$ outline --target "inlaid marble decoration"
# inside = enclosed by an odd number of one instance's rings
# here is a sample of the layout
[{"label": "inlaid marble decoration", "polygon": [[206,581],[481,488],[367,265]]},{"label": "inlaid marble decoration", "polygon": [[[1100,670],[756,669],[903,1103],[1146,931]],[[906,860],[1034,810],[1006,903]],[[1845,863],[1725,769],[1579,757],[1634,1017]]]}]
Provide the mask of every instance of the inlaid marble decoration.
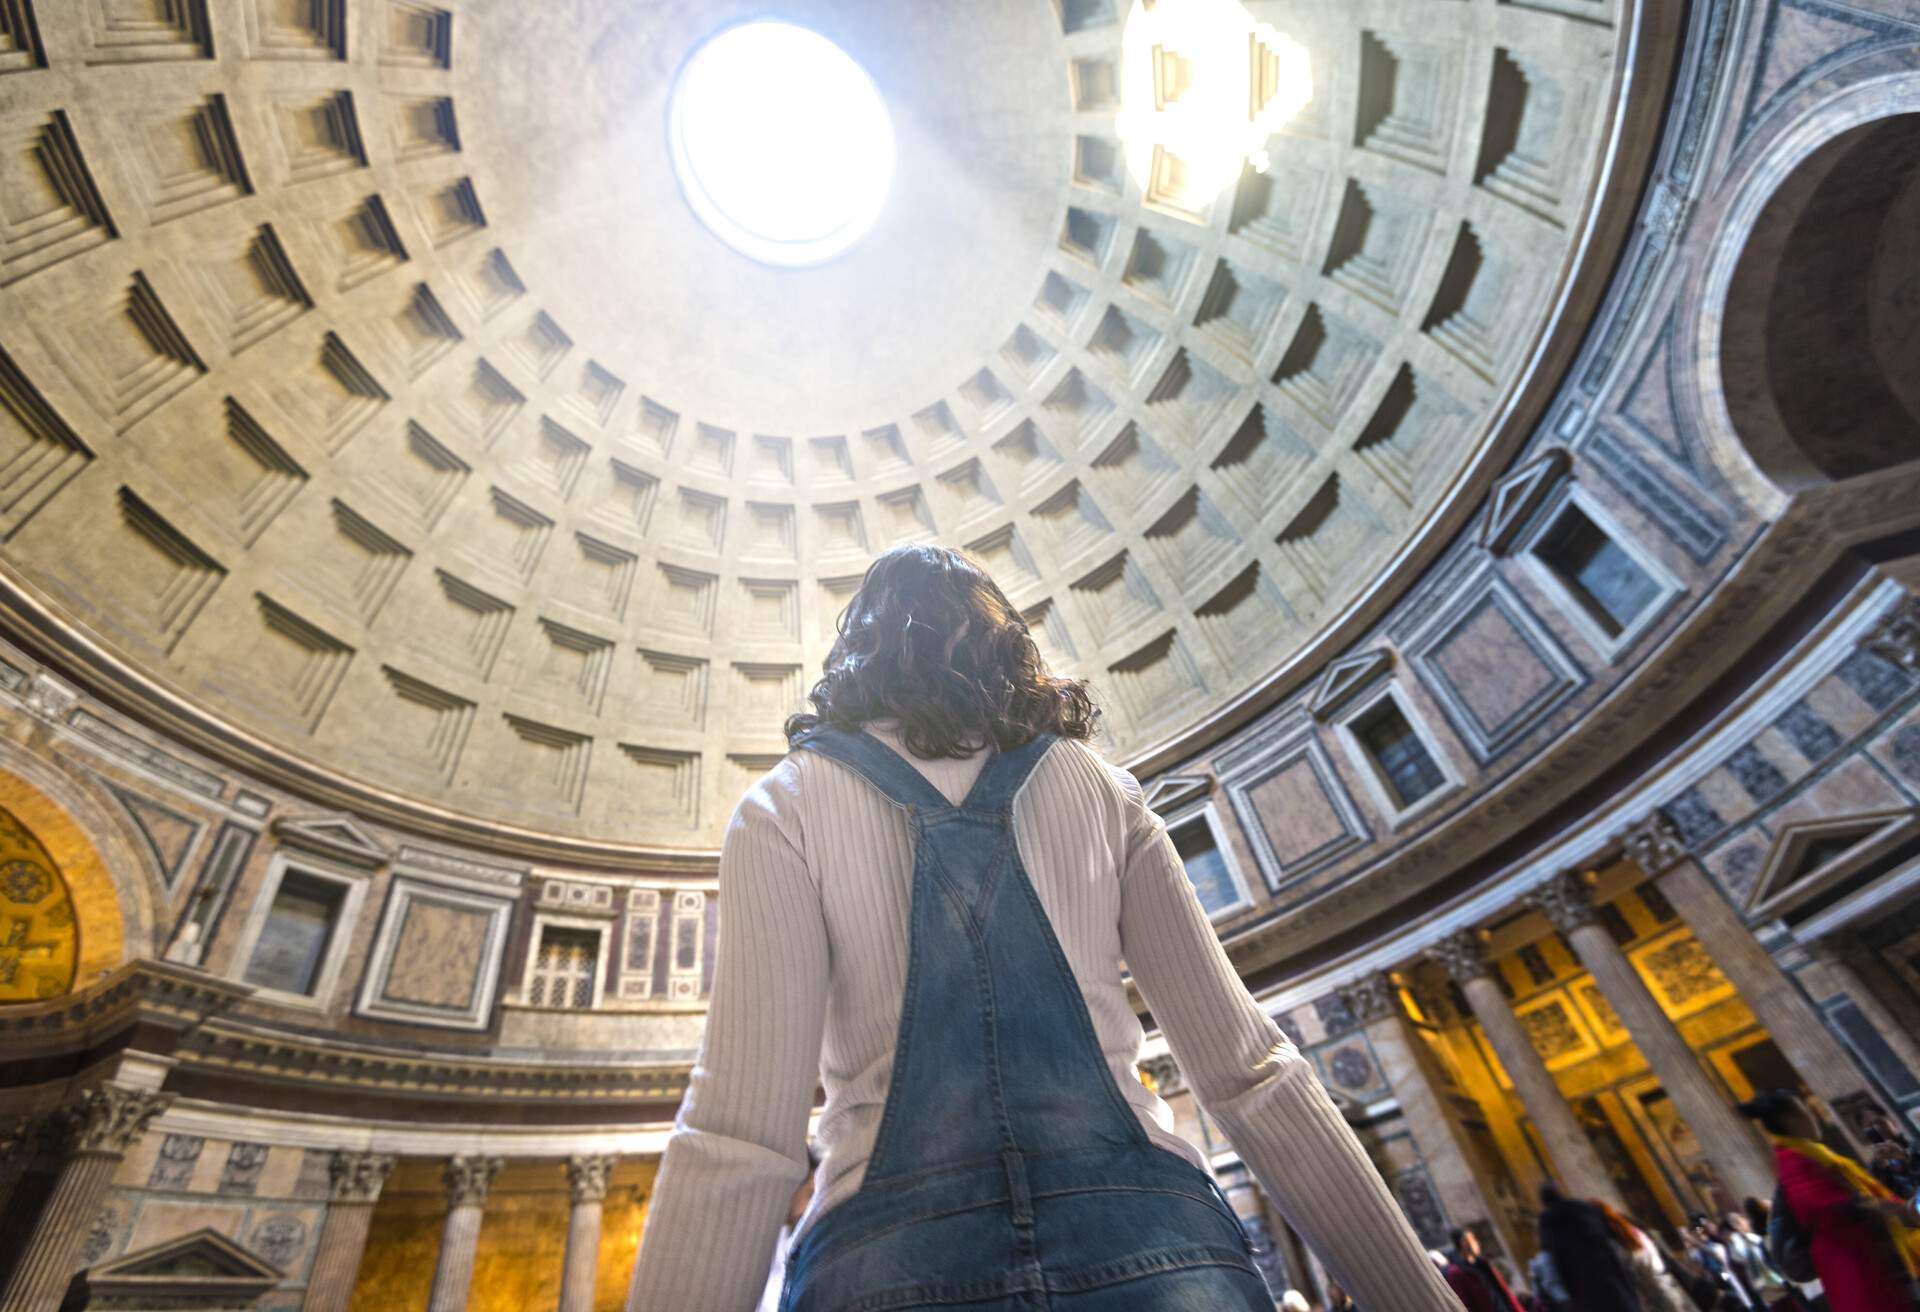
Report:
[{"label": "inlaid marble decoration", "polygon": [[270,1151],[267,1145],[247,1142],[234,1142],[229,1152],[218,1187],[218,1192],[224,1195],[250,1196],[255,1193]]},{"label": "inlaid marble decoration", "polygon": [[286,1272],[292,1273],[306,1250],[309,1228],[299,1215],[285,1212],[272,1212],[258,1220],[252,1231],[249,1246],[268,1262]]},{"label": "inlaid marble decoration", "polygon": [[196,1136],[169,1133],[163,1137],[148,1183],[148,1188],[158,1190],[184,1190],[188,1188],[204,1146],[204,1139]]},{"label": "inlaid marble decoration", "polygon": [[1343,1044],[1326,1054],[1324,1063],[1331,1082],[1345,1092],[1358,1095],[1368,1092],[1380,1083],[1379,1072],[1363,1041]]},{"label": "inlaid marble decoration", "polygon": [[1699,942],[1684,928],[1645,945],[1633,952],[1631,958],[1670,1016],[1678,1018],[1690,1015],[1720,1000],[1732,992],[1732,986]]},{"label": "inlaid marble decoration", "polygon": [[1630,1036],[1611,1003],[1593,980],[1589,979],[1578,984],[1575,992],[1584,1016],[1599,1038],[1604,1047],[1612,1047],[1630,1040]]},{"label": "inlaid marble decoration", "polygon": [[491,918],[488,911],[425,897],[409,899],[383,993],[389,999],[463,1011],[470,1006],[477,983],[475,968],[482,956]]},{"label": "inlaid marble decoration", "polygon": [[1516,1014],[1534,1047],[1549,1070],[1561,1070],[1600,1052],[1599,1045],[1586,1025],[1580,1018],[1564,990],[1554,990],[1516,1008]]}]

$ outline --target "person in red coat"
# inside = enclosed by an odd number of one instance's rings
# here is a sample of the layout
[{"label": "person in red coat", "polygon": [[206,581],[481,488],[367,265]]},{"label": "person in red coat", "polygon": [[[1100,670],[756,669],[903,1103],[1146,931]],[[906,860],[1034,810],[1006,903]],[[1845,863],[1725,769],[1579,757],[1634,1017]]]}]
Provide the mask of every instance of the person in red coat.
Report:
[{"label": "person in red coat", "polygon": [[1456,1228],[1451,1232],[1452,1254],[1444,1270],[1445,1279],[1467,1312],[1524,1312],[1524,1308],[1498,1270],[1486,1259],[1477,1236],[1471,1231]]},{"label": "person in red coat", "polygon": [[1920,1220],[1911,1204],[1894,1196],[1864,1168],[1819,1143],[1819,1124],[1799,1097],[1777,1089],[1741,1105],[1741,1112],[1763,1124],[1774,1146],[1776,1166],[1785,1201],[1799,1227],[1810,1235],[1811,1257],[1832,1312],[1909,1312],[1920,1307],[1915,1291],[1916,1264],[1920,1262]]}]

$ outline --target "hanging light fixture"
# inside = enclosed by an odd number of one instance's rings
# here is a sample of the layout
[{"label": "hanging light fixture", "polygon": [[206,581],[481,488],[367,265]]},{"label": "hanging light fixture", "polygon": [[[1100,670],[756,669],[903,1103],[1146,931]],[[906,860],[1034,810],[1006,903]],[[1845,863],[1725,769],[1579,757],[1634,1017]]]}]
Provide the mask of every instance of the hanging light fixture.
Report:
[{"label": "hanging light fixture", "polygon": [[1122,38],[1122,107],[1116,125],[1133,179],[1142,187],[1147,203],[1195,215],[1236,180],[1245,165],[1263,173],[1269,165],[1265,142],[1309,103],[1313,92],[1310,60],[1305,48],[1269,24],[1257,20],[1238,0],[1134,0]]}]

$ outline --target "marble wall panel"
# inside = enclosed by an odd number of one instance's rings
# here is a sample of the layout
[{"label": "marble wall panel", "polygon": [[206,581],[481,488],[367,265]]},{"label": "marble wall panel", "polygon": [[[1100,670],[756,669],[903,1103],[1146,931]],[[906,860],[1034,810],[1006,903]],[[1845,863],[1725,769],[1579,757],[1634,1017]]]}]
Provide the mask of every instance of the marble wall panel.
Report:
[{"label": "marble wall panel", "polygon": [[375,936],[356,1010],[364,1016],[454,1028],[480,1029],[488,1025],[515,899],[501,892],[464,884],[433,882],[410,876],[395,877]]},{"label": "marble wall panel", "polygon": [[1305,878],[1371,838],[1352,799],[1347,795],[1320,740],[1310,732],[1277,744],[1254,758],[1222,759],[1218,764],[1220,780],[1255,853],[1255,858],[1270,889],[1276,892]]},{"label": "marble wall panel", "polygon": [[1586,685],[1586,675],[1511,587],[1489,568],[1465,583],[1462,595],[1408,644],[1408,658],[1477,759],[1484,763],[1512,745]]}]

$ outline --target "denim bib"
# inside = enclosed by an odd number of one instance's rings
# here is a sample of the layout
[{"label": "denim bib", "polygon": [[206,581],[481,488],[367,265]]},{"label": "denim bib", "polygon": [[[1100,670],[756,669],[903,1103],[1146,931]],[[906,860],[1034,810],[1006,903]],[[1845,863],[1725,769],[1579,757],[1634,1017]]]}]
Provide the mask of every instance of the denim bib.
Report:
[{"label": "denim bib", "polygon": [[960,1312],[1036,1309],[1128,1312],[1271,1312],[1272,1304],[1237,1219],[1207,1175],[1151,1142],[1104,1061],[1083,996],[1017,852],[1012,820],[1014,799],[1055,740],[1050,734],[989,759],[967,798],[956,808],[907,760],[870,735],[821,728],[797,744],[848,766],[906,813],[914,851],[909,959],[890,1087],[861,1189],[818,1219],[791,1253],[781,1312],[861,1312],[934,1307]]}]

